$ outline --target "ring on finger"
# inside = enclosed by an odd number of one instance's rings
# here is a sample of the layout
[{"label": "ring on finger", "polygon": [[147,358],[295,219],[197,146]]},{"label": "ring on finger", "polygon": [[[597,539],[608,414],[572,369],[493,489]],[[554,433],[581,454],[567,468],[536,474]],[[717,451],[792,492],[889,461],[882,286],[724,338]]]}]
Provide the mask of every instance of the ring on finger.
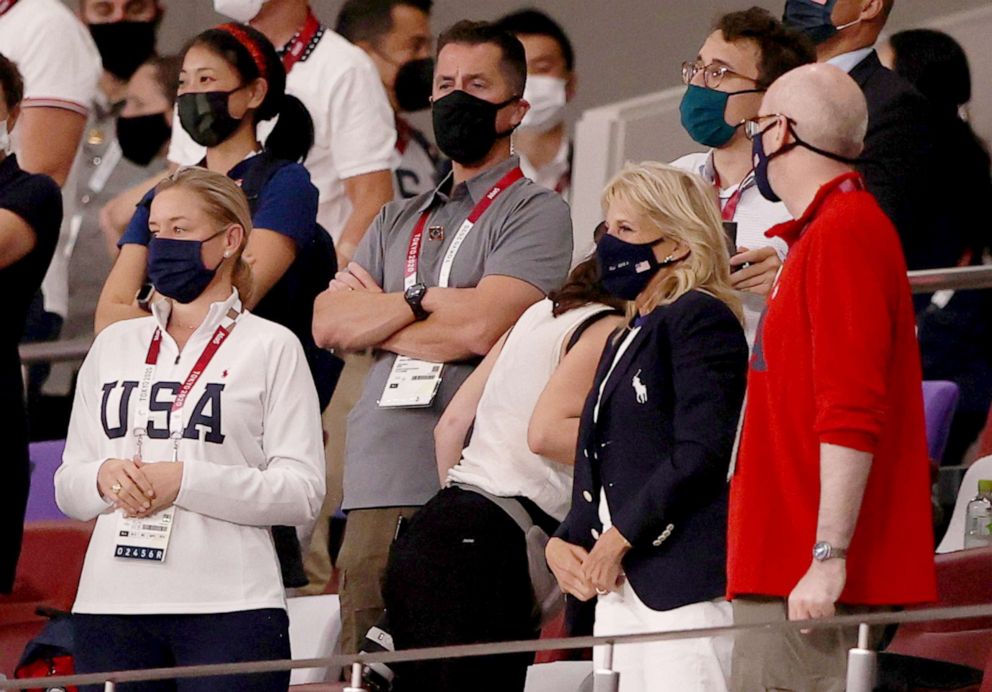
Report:
[{"label": "ring on finger", "polygon": [[605,589],[601,589],[597,587],[596,589],[596,593],[601,596],[605,595],[609,592]]},{"label": "ring on finger", "polygon": [[119,495],[123,487],[120,482],[115,482],[110,489],[114,495]]}]

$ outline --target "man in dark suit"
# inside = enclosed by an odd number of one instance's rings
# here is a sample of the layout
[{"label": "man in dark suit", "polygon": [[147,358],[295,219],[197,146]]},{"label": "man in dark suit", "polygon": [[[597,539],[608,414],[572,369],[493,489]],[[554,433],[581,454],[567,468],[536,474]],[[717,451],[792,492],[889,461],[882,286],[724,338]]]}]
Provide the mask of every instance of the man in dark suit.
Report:
[{"label": "man in dark suit", "polygon": [[874,46],[894,5],[893,0],[787,0],[784,21],[806,33],[817,43],[817,61],[833,64],[847,72],[861,88],[867,102],[869,118],[864,150],[858,168],[865,178],[868,188],[898,230],[909,270],[954,265],[958,259],[956,244],[948,241],[940,220],[940,206],[946,198],[940,192],[939,129],[929,102],[907,80],[881,65]]}]

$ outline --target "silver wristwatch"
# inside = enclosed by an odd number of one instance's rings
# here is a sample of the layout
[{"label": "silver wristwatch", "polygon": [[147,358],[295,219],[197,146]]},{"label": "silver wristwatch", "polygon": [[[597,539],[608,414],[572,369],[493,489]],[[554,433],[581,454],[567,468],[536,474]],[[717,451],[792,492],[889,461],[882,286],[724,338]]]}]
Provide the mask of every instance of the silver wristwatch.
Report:
[{"label": "silver wristwatch", "polygon": [[812,552],[813,558],[817,561],[822,562],[834,558],[846,559],[847,549],[834,548],[830,543],[823,541],[819,541],[813,547]]}]

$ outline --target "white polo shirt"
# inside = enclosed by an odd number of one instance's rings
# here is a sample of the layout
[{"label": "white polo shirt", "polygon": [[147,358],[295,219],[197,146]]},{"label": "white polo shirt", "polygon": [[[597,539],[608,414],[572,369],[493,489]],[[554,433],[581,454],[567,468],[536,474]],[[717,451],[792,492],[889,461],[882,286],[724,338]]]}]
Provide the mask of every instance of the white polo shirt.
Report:
[{"label": "white polo shirt", "polygon": [[[345,193],[344,179],[381,170],[392,170],[396,162],[394,116],[375,66],[363,51],[326,27],[322,27],[315,46],[294,65],[287,76],[287,93],[298,97],[308,110],[314,122],[315,143],[304,163],[319,194],[317,221],[337,240],[351,212],[351,204]],[[171,162],[181,165],[194,165],[205,157],[205,149],[193,142],[176,117],[173,122],[173,131],[168,157]],[[259,124],[258,136],[263,142],[277,122],[276,118]]]},{"label": "white polo shirt", "polygon": [[[771,202],[762,196],[754,181],[755,177],[751,174],[740,183],[736,183],[719,191],[721,208],[737,191],[740,184],[744,186],[734,218],[737,225],[737,245],[751,250],[771,245],[784,262],[789,246],[780,238],[769,238],[764,235],[767,230],[778,224],[793,219],[784,204]],[[712,151],[687,154],[671,163],[675,167],[698,175],[712,185],[716,178]],[[745,314],[745,332],[749,346],[753,346],[757,328],[765,302],[763,298],[752,293],[740,292]]]},{"label": "white polo shirt", "polygon": [[69,109],[86,116],[102,71],[101,59],[94,43],[86,28],[60,0],[18,0],[0,19],[0,52],[16,63],[24,79],[24,93],[22,108],[43,106]]},{"label": "white polo shirt", "polygon": [[[17,64],[24,81],[22,108],[43,107],[66,109],[87,116],[97,92],[97,85],[102,72],[100,55],[87,29],[60,0],[19,0],[0,19],[0,53]],[[68,313],[68,265],[71,251],[69,235],[64,227],[42,286],[46,310],[65,318]],[[70,175],[63,187],[64,218],[71,218],[74,213],[76,175]],[[12,136],[15,152],[21,152],[16,126]]]},{"label": "white polo shirt", "polygon": [[551,161],[539,168],[535,167],[523,153],[518,151],[521,168],[525,175],[539,185],[558,193],[568,202],[571,182],[571,157],[572,141],[567,137],[563,137],[559,150]]}]

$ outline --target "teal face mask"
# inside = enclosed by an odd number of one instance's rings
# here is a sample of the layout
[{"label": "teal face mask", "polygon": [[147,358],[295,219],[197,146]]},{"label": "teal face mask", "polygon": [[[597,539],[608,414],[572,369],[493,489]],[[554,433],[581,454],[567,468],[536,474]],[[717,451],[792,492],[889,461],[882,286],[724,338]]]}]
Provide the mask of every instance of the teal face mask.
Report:
[{"label": "teal face mask", "polygon": [[725,117],[726,106],[730,96],[740,94],[764,92],[764,89],[754,89],[731,92],[725,92],[690,84],[683,96],[680,106],[681,124],[694,141],[705,146],[719,148],[729,141],[739,125],[734,126],[727,123]]}]

